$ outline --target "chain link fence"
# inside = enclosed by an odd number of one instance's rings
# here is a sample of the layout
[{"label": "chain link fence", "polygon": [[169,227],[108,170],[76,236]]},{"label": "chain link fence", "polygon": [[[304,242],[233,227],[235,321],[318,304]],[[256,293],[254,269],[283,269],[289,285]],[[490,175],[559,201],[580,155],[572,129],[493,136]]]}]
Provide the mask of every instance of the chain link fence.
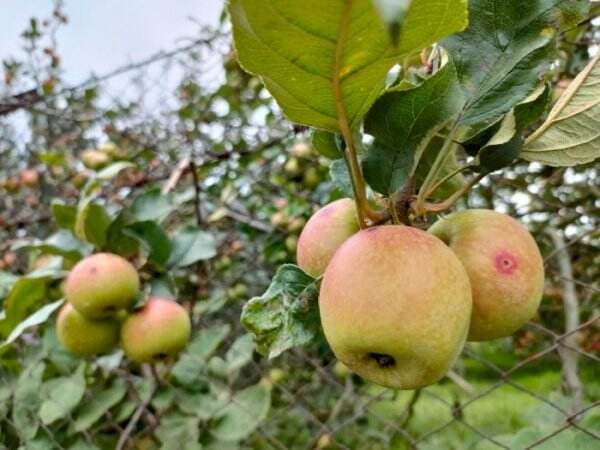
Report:
[{"label": "chain link fence", "polygon": [[[55,448],[104,448],[105,435],[118,436],[117,448],[156,448],[168,429],[179,428],[197,440],[205,433],[215,433],[210,422],[234,402],[243,424],[254,430],[249,435],[214,448],[337,449],[461,449],[600,448],[600,305],[598,235],[598,167],[593,165],[576,170],[550,169],[530,164],[513,166],[506,174],[489,176],[462,205],[491,207],[519,218],[532,230],[544,254],[547,275],[544,299],[538,316],[513,337],[488,343],[468,343],[454,369],[440,383],[415,392],[393,391],[365,383],[337,362],[322,339],[309,348],[292,350],[271,361],[254,354],[240,370],[240,377],[221,380],[218,391],[205,405],[206,397],[178,397],[181,388],[163,373],[145,369],[137,374],[106,356],[94,365],[114,375],[105,386],[107,408],[98,408],[101,422],[90,432],[77,417],[68,416],[59,428],[42,421],[33,409],[21,412],[39,425],[45,444]],[[107,135],[147,152],[146,165],[131,178],[107,188],[102,195],[121,203],[132,190],[156,183],[163,187],[178,184],[199,187],[200,214],[211,216],[223,202],[209,189],[217,184],[220,165],[239,171],[254,170],[255,185],[236,186],[246,199],[258,185],[275,198],[285,194],[260,168],[273,173],[281,170],[282,156],[265,157],[253,170],[241,165],[239,154],[255,152],[303,133],[285,122],[268,98],[258,105],[257,114],[275,116],[275,122],[240,123],[224,106],[212,109],[210,123],[186,121],[192,112],[182,106],[182,96],[196,96],[184,89],[192,80],[204,99],[222,87],[226,76],[222,66],[230,51],[227,33],[217,33],[77,85],[45,94],[37,90],[0,100],[0,129],[3,133],[2,168],[5,176],[31,164],[48,171],[43,177],[60,179],[61,175],[47,170],[39,155],[68,148],[75,156]],[[253,230],[251,242],[235,254],[237,268],[222,279],[216,274],[203,284],[202,311],[195,322],[195,333],[226,324],[229,328],[219,336],[214,335],[214,352],[224,360],[235,360],[237,340],[244,332],[238,321],[244,298],[263,291],[275,267],[262,256],[274,233],[287,234],[270,223],[268,217],[240,204],[228,203],[227,220],[204,223],[221,233],[219,253],[226,255],[239,239],[240,228]],[[60,194],[65,201],[75,202],[79,192],[49,181],[36,192],[18,197],[1,194],[2,224],[0,250],[7,253],[13,240],[26,236],[39,236],[50,228],[50,198]],[[211,313],[215,297],[237,285],[242,278],[251,283],[250,294]],[[262,385],[270,390],[268,413],[238,392],[241,387]],[[233,133],[248,135],[253,148],[224,147],[215,152],[213,145]],[[189,166],[212,164],[212,175],[198,181],[185,178]],[[39,340],[35,332],[22,336],[17,359],[26,364],[28,344]],[[35,399],[40,393],[36,390],[0,393],[6,399],[12,394]],[[189,355],[191,368],[207,365],[206,355]],[[9,428],[19,428],[14,415],[4,412],[0,418]],[[78,439],[69,447],[57,435],[64,432]],[[25,376],[40,379],[39,366],[30,366]],[[170,411],[174,407],[193,415],[173,417]],[[183,441],[166,448],[197,448]],[[83,403],[94,404],[95,399],[86,394]],[[167,397],[168,386],[175,390],[175,398]],[[60,355],[49,353],[46,358],[59,361]],[[33,448],[33,440],[23,448]]]}]

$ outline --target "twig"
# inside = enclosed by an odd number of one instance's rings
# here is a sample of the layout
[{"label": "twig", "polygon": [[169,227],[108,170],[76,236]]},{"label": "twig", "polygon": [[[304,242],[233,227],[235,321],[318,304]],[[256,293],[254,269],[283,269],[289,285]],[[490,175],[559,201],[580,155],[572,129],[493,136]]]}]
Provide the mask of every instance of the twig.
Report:
[{"label": "twig", "polygon": [[138,406],[120,437],[115,448],[117,450],[122,450],[134,429],[141,417],[143,413],[151,401],[158,388],[158,384],[155,384],[152,389],[146,400],[142,401]]},{"label": "twig", "polygon": [[188,156],[180,161],[175,170],[173,171],[168,180],[163,187],[162,192],[164,194],[171,192],[175,187],[181,177],[190,166],[191,164],[191,160]]},{"label": "twig", "polygon": [[191,171],[194,185],[195,199],[194,206],[197,224],[199,226],[201,226],[203,221],[202,217],[201,206],[201,194],[200,183],[197,171],[198,167],[194,161],[190,161],[190,167]]}]

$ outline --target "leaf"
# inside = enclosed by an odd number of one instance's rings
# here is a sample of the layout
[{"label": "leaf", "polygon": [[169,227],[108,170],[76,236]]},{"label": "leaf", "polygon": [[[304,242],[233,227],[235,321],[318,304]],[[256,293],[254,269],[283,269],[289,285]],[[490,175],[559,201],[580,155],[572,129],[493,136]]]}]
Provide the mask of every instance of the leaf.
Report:
[{"label": "leaf", "polygon": [[56,311],[65,301],[61,299],[52,303],[45,305],[16,326],[5,341],[0,345],[0,349],[5,346],[10,344],[16,340],[23,332],[29,328],[39,325],[47,321],[54,311]]},{"label": "leaf", "polygon": [[103,169],[96,174],[95,178],[99,180],[106,181],[110,180],[114,178],[123,170],[130,168],[135,167],[134,163],[121,161],[112,164]]},{"label": "leaf", "polygon": [[600,90],[600,55],[597,55],[588,65],[573,81],[554,106],[544,124],[527,139],[522,157],[529,161],[535,161],[554,166],[571,166],[591,162],[600,156]]},{"label": "leaf", "polygon": [[97,203],[91,203],[88,207],[84,225],[86,241],[101,249],[106,243],[106,239],[107,231],[112,221],[109,215],[103,206]]},{"label": "leaf", "polygon": [[209,233],[201,231],[198,227],[192,226],[186,226],[178,231],[171,240],[171,253],[168,265],[171,267],[176,267],[180,268],[188,266],[198,261],[210,259],[217,254],[216,247],[216,241],[213,235]]},{"label": "leaf", "polygon": [[441,43],[448,50],[456,66],[467,100],[461,119],[461,123],[467,125],[484,122],[491,123],[507,112],[531,93],[539,82],[539,77],[548,67],[552,60],[553,54],[552,31],[560,30],[562,25],[567,25],[586,14],[589,2],[574,0],[543,0],[523,2],[522,0],[469,0],[469,26],[466,31],[448,38]]},{"label": "leaf", "polygon": [[42,362],[26,368],[21,374],[17,382],[14,394],[13,401],[12,421],[15,429],[22,441],[26,442],[31,440],[36,435],[39,424],[37,417],[37,411],[41,402],[40,395],[43,374],[45,370],[45,366]]},{"label": "leaf", "polygon": [[172,372],[173,377],[182,385],[190,388],[194,387],[199,388],[198,384],[204,376],[203,373],[208,359],[218,348],[230,331],[229,325],[217,325],[210,328],[201,330],[192,340],[185,351],[174,366]]},{"label": "leaf", "polygon": [[43,278],[35,278],[21,277],[13,286],[7,297],[4,300],[4,307],[5,317],[0,320],[0,335],[4,336],[8,336],[13,330],[20,323],[31,313],[32,309],[46,297],[46,287],[47,279]]},{"label": "leaf", "polygon": [[200,436],[199,419],[195,417],[184,415],[174,410],[161,417],[160,423],[156,430],[156,435],[162,444],[161,450],[200,450],[201,446],[198,442]]},{"label": "leaf", "polygon": [[188,391],[182,391],[178,392],[177,401],[178,407],[185,413],[192,414],[205,421],[214,417],[223,410],[230,400],[230,395],[227,389],[219,388],[212,382],[208,388],[208,392],[196,392],[192,393]]},{"label": "leaf", "polygon": [[336,188],[340,190],[344,195],[350,198],[354,197],[351,179],[345,162],[343,159],[339,159],[332,162],[330,166],[330,176]]},{"label": "leaf", "polygon": [[432,136],[436,132],[461,110],[463,102],[453,63],[449,63],[415,89],[396,91],[392,89],[378,99],[369,112],[365,120],[365,132],[372,135],[375,140],[363,165],[365,178],[369,185],[376,191],[385,195],[389,195],[397,191],[414,171],[426,145]]},{"label": "leaf", "polygon": [[330,159],[339,159],[343,157],[343,154],[338,145],[338,141],[335,134],[327,131],[320,130],[316,130],[312,135],[312,146],[316,149],[318,153]]},{"label": "leaf", "polygon": [[387,26],[393,43],[396,45],[398,41],[401,27],[403,23],[412,0],[374,0],[374,3],[378,10],[384,22]]},{"label": "leaf", "polygon": [[132,214],[140,221],[161,221],[169,215],[173,210],[175,206],[169,197],[165,195],[158,189],[153,189],[136,197],[130,209]]},{"label": "leaf", "polygon": [[210,433],[216,438],[223,441],[239,441],[249,436],[260,424],[266,417],[270,408],[271,400],[270,388],[262,381],[257,384],[249,387],[234,394],[229,404],[225,407],[220,415],[218,420],[210,429]]},{"label": "leaf", "polygon": [[485,172],[491,172],[507,166],[513,162],[519,156],[523,143],[523,138],[518,129],[514,113],[511,110],[502,121],[498,130],[488,142],[479,150],[477,158],[478,170]]},{"label": "leaf", "polygon": [[82,406],[74,415],[74,419],[73,428],[75,432],[81,432],[87,430],[99,420],[103,417],[104,414],[123,399],[127,391],[125,381],[116,378],[112,385],[107,388],[103,388],[94,394],[91,399]]},{"label": "leaf", "polygon": [[225,359],[228,375],[244,367],[251,359],[256,346],[255,345],[253,337],[251,334],[245,334],[238,337],[227,352],[225,356]]},{"label": "leaf", "polygon": [[143,221],[130,224],[123,228],[124,234],[137,240],[148,253],[148,258],[160,267],[164,267],[169,258],[171,251],[171,243],[168,237],[162,228],[158,223],[151,221]]},{"label": "leaf", "polygon": [[[423,153],[414,175],[417,186],[421,186],[433,166],[435,160],[444,143],[444,139],[440,137],[434,137],[429,144]],[[445,199],[461,188],[465,182],[464,178],[461,174],[457,174],[438,187],[431,195],[432,198],[439,199]],[[440,180],[458,168],[456,157],[456,149],[454,149],[443,165],[439,177]]]},{"label": "leaf", "polygon": [[262,296],[253,298],[247,302],[242,311],[241,322],[246,329],[255,335],[256,342],[259,352],[273,358],[292,347],[305,345],[311,342],[320,332],[320,324],[318,312],[318,293],[317,282],[295,265],[285,264],[279,268],[268,289]]},{"label": "leaf", "polygon": [[14,244],[12,249],[23,249],[38,250],[45,254],[49,254],[58,255],[70,260],[78,260],[91,252],[92,247],[82,242],[75,237],[72,232],[65,229],[63,229],[50,236],[46,240],[19,241]]},{"label": "leaf", "polygon": [[73,231],[76,219],[77,209],[75,206],[70,206],[55,200],[51,205],[51,209],[54,220],[58,227]]},{"label": "leaf", "polygon": [[86,385],[84,375],[86,363],[81,363],[74,374],[69,377],[61,377],[52,379],[44,384],[43,389],[47,397],[41,405],[39,413],[40,418],[43,424],[48,425],[59,419],[64,418],[79,404],[85,392]]},{"label": "leaf", "polygon": [[392,45],[377,11],[370,0],[339,1],[305,0],[233,0],[228,4],[232,20],[235,45],[240,62],[245,69],[259,76],[291,121],[334,132],[339,132],[340,111],[342,107],[351,129],[357,129],[364,115],[384,87],[386,75],[392,66],[404,58],[465,27],[467,22],[466,0],[414,0],[406,15],[397,46]]}]

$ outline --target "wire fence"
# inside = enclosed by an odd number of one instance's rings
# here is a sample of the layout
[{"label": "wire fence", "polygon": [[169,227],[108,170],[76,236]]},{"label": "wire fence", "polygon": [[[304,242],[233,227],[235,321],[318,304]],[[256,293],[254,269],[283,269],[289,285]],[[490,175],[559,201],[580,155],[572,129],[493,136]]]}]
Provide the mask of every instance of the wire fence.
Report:
[{"label": "wire fence", "polygon": [[[547,280],[540,314],[512,338],[490,343],[468,343],[455,367],[442,382],[415,392],[392,391],[368,384],[345,370],[322,342],[306,349],[294,349],[271,361],[254,354],[237,378],[218,382],[219,391],[205,407],[205,416],[182,397],[169,402],[160,395],[168,386],[180,394],[180,385],[158,373],[132,374],[122,363],[109,369],[125,382],[125,394],[115,401],[114,407],[102,412],[101,427],[80,431],[76,417],[67,417],[63,426],[78,438],[78,446],[102,446],[103,435],[118,436],[117,448],[154,448],[150,444],[164,441],[165,428],[186,428],[185,435],[197,441],[210,431],[211,421],[234,402],[246,413],[245,421],[260,418],[255,430],[241,441],[228,443],[232,448],[319,449],[383,449],[390,448],[459,449],[600,448],[600,312],[598,278],[598,200],[560,205],[562,222],[549,220],[556,210],[551,198],[529,190],[530,202],[516,215],[531,227],[546,257]],[[205,142],[181,126],[181,110],[175,87],[196,72],[218,79],[224,76],[220,64],[229,50],[227,34],[219,34],[123,67],[45,96],[38,89],[0,101],[1,129],[12,130],[22,158],[10,162],[19,165],[51,148],[74,148],[81,150],[107,130],[112,112],[132,109],[117,120],[120,136],[129,138],[161,159],[159,167],[148,166],[138,179],[165,184],[177,163],[188,156],[199,166],[215,157]],[[2,238],[5,244],[25,235],[36,235],[40,223],[50,219],[47,200],[27,210],[19,207],[27,198],[14,200],[5,195],[0,203],[13,222],[5,223]],[[523,189],[517,168],[512,179],[505,177],[504,194],[485,181],[468,201],[477,204],[491,201],[491,206],[513,212],[515,192]],[[240,301],[237,306],[199,317],[195,331],[226,323],[231,328],[216,354],[223,356],[243,332],[239,323]],[[254,221],[259,233],[253,248],[246,248],[239,257],[246,269],[260,266],[258,252],[274,229],[264,218],[245,211],[245,225]],[[265,417],[236,392],[239,386],[250,386],[261,381],[270,388],[269,410]],[[31,410],[27,419],[38,424],[46,444],[56,448],[69,448],[57,436],[65,430],[46,424]],[[572,176],[575,184],[592,189],[590,195],[597,198],[598,168],[591,166]],[[249,126],[256,142],[272,140],[268,124]],[[89,110],[67,99],[83,99],[92,88],[101,99]],[[194,414],[175,420],[166,404],[174,403],[185,413],[194,410]],[[281,120],[277,133],[293,139],[292,127]],[[0,421],[17,430],[14,414],[0,413]],[[199,355],[192,367],[207,366],[206,355]],[[208,135],[219,134],[218,125],[201,129]],[[200,448],[180,442],[164,448]],[[35,398],[39,393],[35,391],[13,394]],[[265,287],[267,277],[254,286],[258,292]],[[236,283],[235,277],[223,282],[225,289]],[[41,377],[35,369],[22,376]],[[22,363],[28,358],[25,351],[18,352]],[[149,385],[140,385],[140,378],[152,381]],[[269,275],[272,266],[259,267]],[[544,214],[544,221],[536,221],[536,215]],[[213,377],[206,371],[199,379]],[[542,212],[533,203],[543,206]]]}]

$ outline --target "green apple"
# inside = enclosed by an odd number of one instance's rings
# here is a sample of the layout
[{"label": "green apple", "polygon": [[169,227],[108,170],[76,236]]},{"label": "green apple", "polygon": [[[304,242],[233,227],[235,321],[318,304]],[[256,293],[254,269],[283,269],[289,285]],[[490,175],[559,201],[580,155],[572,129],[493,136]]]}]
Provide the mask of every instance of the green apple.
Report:
[{"label": "green apple", "polygon": [[330,260],[340,245],[359,230],[357,218],[355,202],[347,197],[333,202],[320,209],[309,219],[300,235],[297,247],[297,262],[300,268],[312,276],[317,277],[323,274]]},{"label": "green apple", "polygon": [[434,224],[429,231],[447,243],[467,270],[472,288],[473,304],[473,315],[468,339],[472,341],[484,341],[511,335],[535,315],[542,297],[544,281],[544,270],[542,257],[535,241],[527,229],[510,216],[489,210],[467,210],[448,215]]},{"label": "green apple", "polygon": [[160,298],[150,298],[145,305],[137,310],[124,321],[121,330],[121,345],[128,358],[136,362],[146,362],[159,361],[177,354],[184,349],[189,340],[191,332],[191,324],[189,315],[183,307],[174,301]]},{"label": "green apple", "polygon": [[88,319],[81,315],[71,304],[67,303],[60,310],[56,324],[56,330],[59,341],[66,350],[73,353],[81,355],[101,354],[109,352],[117,346],[119,338],[119,322],[110,319],[100,320]]},{"label": "green apple", "polygon": [[405,226],[389,225],[369,228],[356,233],[341,246],[331,260],[323,277],[319,299],[320,316],[325,336],[337,358],[351,370],[365,379],[384,386],[397,389],[416,389],[435,383],[443,377],[453,364],[463,347],[468,331],[472,305],[470,284],[466,271],[456,256],[442,241],[423,231]]},{"label": "green apple", "polygon": [[68,275],[64,289],[66,298],[80,313],[89,318],[101,318],[114,315],[118,310],[130,307],[139,293],[140,283],[138,274],[133,265],[119,255],[108,253],[99,253],[87,257],[76,264]]}]

